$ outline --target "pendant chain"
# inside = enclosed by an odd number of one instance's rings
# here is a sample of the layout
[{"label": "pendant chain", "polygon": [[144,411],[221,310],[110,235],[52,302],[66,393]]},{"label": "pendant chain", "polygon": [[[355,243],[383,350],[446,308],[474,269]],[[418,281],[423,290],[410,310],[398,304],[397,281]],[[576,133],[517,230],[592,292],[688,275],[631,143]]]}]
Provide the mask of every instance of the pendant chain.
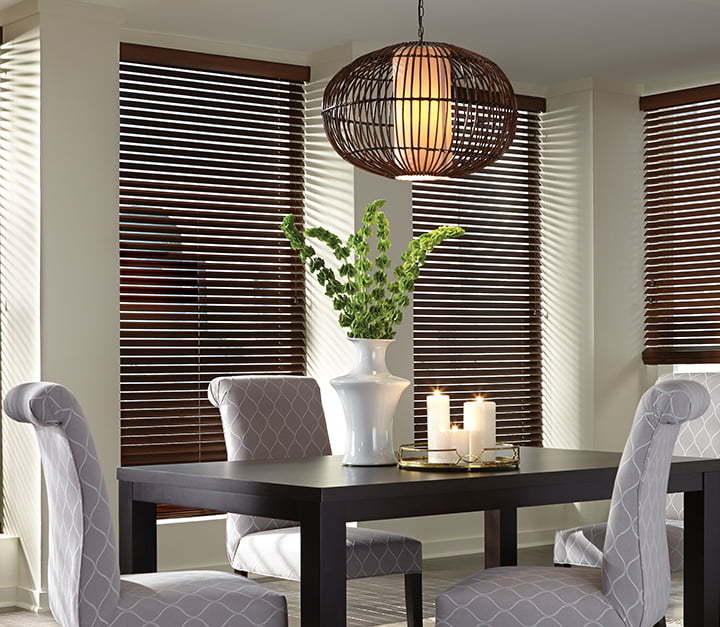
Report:
[{"label": "pendant chain", "polygon": [[424,0],[418,0],[418,39],[420,43],[422,43],[424,34],[423,18],[424,16]]}]

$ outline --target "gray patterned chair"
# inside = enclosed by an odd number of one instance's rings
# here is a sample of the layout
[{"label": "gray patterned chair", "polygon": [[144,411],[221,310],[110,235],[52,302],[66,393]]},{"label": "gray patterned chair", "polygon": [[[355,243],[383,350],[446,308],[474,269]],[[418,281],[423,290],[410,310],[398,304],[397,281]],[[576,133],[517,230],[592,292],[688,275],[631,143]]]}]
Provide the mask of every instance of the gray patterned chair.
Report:
[{"label": "gray patterned chair", "polygon": [[[330,455],[331,451],[319,386],[312,377],[276,376],[236,376],[215,378],[209,385],[208,396],[212,404],[219,408],[229,460],[277,459]],[[300,581],[300,529],[296,522],[233,514],[227,514],[227,553],[233,568],[240,573],[253,573],[296,581]],[[405,591],[408,625],[422,626],[422,545],[418,540],[393,533],[363,528],[348,527],[346,536],[347,578],[352,579],[402,573],[405,577]]]},{"label": "gray patterned chair", "polygon": [[667,543],[664,530],[666,489],[673,448],[682,422],[698,418],[707,409],[710,399],[707,389],[695,381],[671,380],[658,383],[645,393],[641,399],[621,459],[613,491],[601,569],[561,569],[553,567],[509,567],[491,568],[469,577],[438,596],[436,602],[437,627],[512,627],[538,625],[571,627],[588,626],[617,627],[647,627],[663,623],[670,590],[670,575]]},{"label": "gray patterned chair", "polygon": [[120,576],[107,492],[91,435],[79,403],[69,390],[58,384],[38,382],[23,384],[12,389],[4,400],[3,409],[13,420],[33,424],[37,435],[49,501],[49,601],[54,618],[64,627],[178,627],[182,626],[203,627],[287,627],[286,599],[280,594],[234,574],[208,571],[173,572]]},{"label": "gray patterned chair", "polygon": [[[700,419],[682,425],[674,450],[674,455],[696,457],[720,457],[720,373],[674,373],[661,376],[657,382],[672,380],[692,380],[702,384],[709,390],[711,399],[709,408]],[[553,561],[558,565],[568,566],[601,567],[603,546],[605,541],[606,523],[596,523],[557,531],[555,536]],[[683,552],[683,494],[667,495],[665,527],[669,551],[670,572],[680,572],[684,569]]]}]

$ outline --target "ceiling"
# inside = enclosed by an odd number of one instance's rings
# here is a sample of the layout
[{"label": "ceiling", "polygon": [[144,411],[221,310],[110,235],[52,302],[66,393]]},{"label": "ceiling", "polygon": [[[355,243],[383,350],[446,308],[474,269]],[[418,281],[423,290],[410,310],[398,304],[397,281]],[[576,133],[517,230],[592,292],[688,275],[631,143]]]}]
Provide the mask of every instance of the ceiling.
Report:
[{"label": "ceiling", "polygon": [[[497,62],[513,82],[549,85],[581,78],[652,83],[720,73],[720,0],[425,0],[425,41],[442,41],[468,48]],[[89,3],[125,8],[127,28],[237,42],[241,44],[310,53],[353,41],[388,44],[417,39],[417,0],[175,0],[83,0]],[[0,0],[0,8],[12,5],[18,0]]]}]

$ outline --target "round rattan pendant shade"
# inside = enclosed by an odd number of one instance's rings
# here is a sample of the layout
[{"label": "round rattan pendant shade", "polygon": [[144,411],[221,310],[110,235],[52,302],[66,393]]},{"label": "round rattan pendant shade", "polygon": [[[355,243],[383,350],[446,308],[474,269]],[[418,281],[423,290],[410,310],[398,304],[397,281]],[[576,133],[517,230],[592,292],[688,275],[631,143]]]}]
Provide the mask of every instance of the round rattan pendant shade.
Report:
[{"label": "round rattan pendant shade", "polygon": [[497,160],[511,144],[516,129],[517,107],[514,91],[503,71],[494,62],[470,51],[449,44],[419,41],[393,45],[362,56],[340,70],[329,82],[324,92],[322,112],[325,131],[331,144],[341,157],[357,167],[389,178],[414,179],[458,177],[478,171]]}]

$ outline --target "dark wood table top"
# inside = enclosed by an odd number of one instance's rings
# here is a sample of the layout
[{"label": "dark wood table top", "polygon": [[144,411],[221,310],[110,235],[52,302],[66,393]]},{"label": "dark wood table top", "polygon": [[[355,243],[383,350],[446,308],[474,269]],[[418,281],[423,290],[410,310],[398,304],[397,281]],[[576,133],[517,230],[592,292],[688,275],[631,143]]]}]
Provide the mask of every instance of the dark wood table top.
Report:
[{"label": "dark wood table top", "polygon": [[[515,502],[519,506],[551,502],[548,498],[533,499],[533,489],[559,483],[573,485],[582,493],[582,486],[613,481],[620,457],[620,453],[529,447],[520,447],[520,467],[488,471],[435,471],[402,469],[395,466],[342,466],[342,455],[297,459],[232,462],[212,462],[125,467],[118,468],[117,476],[120,480],[197,490],[210,490],[285,499],[297,502],[341,501],[349,503],[364,499],[383,499],[439,496],[467,492],[485,492],[522,490],[527,496],[524,502]],[[689,458],[677,458],[673,466],[671,488],[682,491],[696,489],[691,484],[705,468],[705,464],[691,463]],[[585,501],[595,497],[589,492]]]},{"label": "dark wood table top", "polygon": [[[222,462],[125,467],[116,470],[120,485],[120,557],[122,572],[148,572],[156,569],[156,503],[162,503],[300,521],[304,580],[301,586],[304,625],[345,625],[345,582],[341,547],[345,536],[345,522],[476,511],[485,511],[485,565],[510,565],[516,563],[517,507],[609,499],[620,458],[620,453],[525,447],[520,447],[520,467],[489,471],[433,471],[402,469],[395,466],[343,467],[341,456],[266,461]],[[716,533],[720,513],[720,459],[673,458],[668,491],[685,493],[685,613],[688,624],[715,627],[720,623],[720,604],[716,593],[720,583],[720,564],[705,555],[720,555],[720,542]]]}]

